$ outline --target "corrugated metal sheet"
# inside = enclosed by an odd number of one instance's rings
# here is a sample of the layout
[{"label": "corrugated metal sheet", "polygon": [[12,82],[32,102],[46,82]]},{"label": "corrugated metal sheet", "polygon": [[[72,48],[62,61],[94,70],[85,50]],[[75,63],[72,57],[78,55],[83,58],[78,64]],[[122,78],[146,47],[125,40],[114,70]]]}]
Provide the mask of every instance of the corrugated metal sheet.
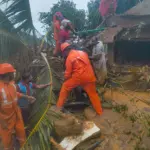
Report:
[{"label": "corrugated metal sheet", "polygon": [[125,16],[129,15],[134,16],[141,16],[150,15],[150,0],[143,0],[145,1],[141,2],[137,5],[129,10],[124,14]]}]

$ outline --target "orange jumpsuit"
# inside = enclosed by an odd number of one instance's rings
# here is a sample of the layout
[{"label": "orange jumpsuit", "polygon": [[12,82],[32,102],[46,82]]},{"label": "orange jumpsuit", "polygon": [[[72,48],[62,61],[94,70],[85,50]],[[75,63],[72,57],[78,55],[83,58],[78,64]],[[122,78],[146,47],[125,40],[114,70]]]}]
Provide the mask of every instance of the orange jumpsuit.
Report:
[{"label": "orange jumpsuit", "polygon": [[3,146],[4,144],[4,150],[13,150],[13,144],[12,133],[14,129],[16,132],[16,137],[19,141],[20,142],[20,146],[23,146],[24,142],[25,142],[26,138],[23,121],[20,110],[17,104],[18,97],[20,97],[23,95],[19,93],[17,93],[16,88],[14,84],[15,83],[9,82],[11,83],[5,83],[2,81],[0,81],[0,119],[6,122],[7,126],[7,129],[3,129],[1,125],[0,126],[0,130]]},{"label": "orange jumpsuit", "polygon": [[60,47],[60,41],[59,37],[60,27],[60,22],[58,20],[54,19],[54,38],[56,43],[54,44],[56,44],[54,52],[55,55],[58,51],[59,53]]},{"label": "orange jumpsuit", "polygon": [[97,114],[101,115],[102,113],[102,109],[100,99],[96,91],[96,86],[95,81],[96,83],[96,78],[94,74],[93,69],[91,65],[90,61],[87,54],[85,52],[76,50],[71,50],[67,58],[66,62],[65,79],[66,79],[62,86],[57,104],[57,107],[62,107],[70,91],[74,88],[78,86],[81,86],[87,93],[95,110],[96,110]]}]

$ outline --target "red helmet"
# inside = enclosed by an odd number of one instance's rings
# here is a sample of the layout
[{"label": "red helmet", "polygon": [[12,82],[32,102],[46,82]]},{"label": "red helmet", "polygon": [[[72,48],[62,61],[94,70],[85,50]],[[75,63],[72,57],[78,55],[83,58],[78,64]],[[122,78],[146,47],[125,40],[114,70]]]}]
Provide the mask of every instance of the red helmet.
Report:
[{"label": "red helmet", "polygon": [[4,74],[16,72],[16,71],[12,65],[7,63],[2,63],[4,64],[0,64],[0,73],[1,75]]},{"label": "red helmet", "polygon": [[62,44],[61,45],[61,49],[62,53],[69,45],[70,47],[70,44],[66,42]]}]

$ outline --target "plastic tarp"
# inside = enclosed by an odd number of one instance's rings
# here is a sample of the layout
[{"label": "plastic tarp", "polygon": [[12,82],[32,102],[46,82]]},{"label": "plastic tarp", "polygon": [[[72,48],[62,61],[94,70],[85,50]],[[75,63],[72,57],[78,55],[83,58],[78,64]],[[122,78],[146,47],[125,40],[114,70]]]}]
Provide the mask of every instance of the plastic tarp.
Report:
[{"label": "plastic tarp", "polygon": [[111,14],[116,12],[117,5],[117,1],[115,0],[101,0],[99,9],[101,16],[106,16],[110,14],[111,12]]}]

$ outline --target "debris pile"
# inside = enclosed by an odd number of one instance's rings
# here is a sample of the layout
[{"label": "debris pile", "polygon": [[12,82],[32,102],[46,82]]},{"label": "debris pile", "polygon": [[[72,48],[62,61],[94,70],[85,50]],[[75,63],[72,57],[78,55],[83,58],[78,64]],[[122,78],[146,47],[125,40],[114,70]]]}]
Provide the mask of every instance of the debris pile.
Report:
[{"label": "debris pile", "polygon": [[83,126],[82,122],[78,120],[78,119],[71,115],[67,115],[67,116],[61,118],[61,119],[54,121],[54,125],[55,129],[56,132],[59,137],[74,136],[81,134],[83,130]]}]

